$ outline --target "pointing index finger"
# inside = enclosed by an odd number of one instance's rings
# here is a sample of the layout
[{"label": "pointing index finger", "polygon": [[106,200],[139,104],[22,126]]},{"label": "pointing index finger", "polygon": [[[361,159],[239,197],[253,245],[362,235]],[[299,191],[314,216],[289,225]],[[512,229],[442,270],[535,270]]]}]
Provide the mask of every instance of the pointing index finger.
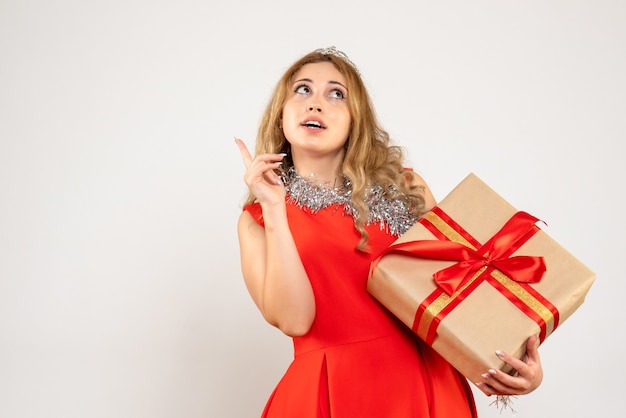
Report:
[{"label": "pointing index finger", "polygon": [[235,141],[238,147],[242,157],[244,163],[247,169],[249,167],[253,160],[253,158],[245,144],[241,139],[235,137]]}]

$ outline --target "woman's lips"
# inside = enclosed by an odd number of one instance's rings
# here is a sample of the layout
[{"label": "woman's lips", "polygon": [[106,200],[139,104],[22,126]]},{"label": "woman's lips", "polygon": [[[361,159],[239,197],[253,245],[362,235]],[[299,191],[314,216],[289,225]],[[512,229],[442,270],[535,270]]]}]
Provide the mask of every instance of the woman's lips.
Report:
[{"label": "woman's lips", "polygon": [[322,119],[314,118],[309,118],[307,119],[301,123],[301,126],[311,131],[317,131],[321,130],[326,129],[326,127],[321,120]]}]

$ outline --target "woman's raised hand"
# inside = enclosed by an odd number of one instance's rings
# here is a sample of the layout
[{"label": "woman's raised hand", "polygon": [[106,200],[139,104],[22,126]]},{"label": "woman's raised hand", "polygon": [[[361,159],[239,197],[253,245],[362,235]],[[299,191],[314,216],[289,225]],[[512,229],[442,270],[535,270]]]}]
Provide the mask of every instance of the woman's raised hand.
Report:
[{"label": "woman's raised hand", "polygon": [[246,168],[244,179],[250,190],[261,204],[272,204],[284,202],[286,192],[280,177],[275,171],[282,163],[285,154],[262,154],[253,158],[245,144],[241,139],[235,137],[235,141],[239,149]]}]

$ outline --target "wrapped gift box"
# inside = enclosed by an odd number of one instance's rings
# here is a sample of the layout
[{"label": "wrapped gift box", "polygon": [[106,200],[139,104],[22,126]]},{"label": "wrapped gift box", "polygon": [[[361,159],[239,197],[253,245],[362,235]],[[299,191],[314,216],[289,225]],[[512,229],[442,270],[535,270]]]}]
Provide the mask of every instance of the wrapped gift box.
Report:
[{"label": "wrapped gift box", "polygon": [[523,359],[527,338],[539,334],[541,343],[581,305],[595,278],[595,274],[538,227],[538,220],[531,215],[518,211],[475,175],[470,173],[452,192],[394,243],[372,266],[368,283],[369,292],[473,383],[480,381],[481,375],[491,368],[510,373],[515,372],[495,354],[495,350],[502,350]]}]

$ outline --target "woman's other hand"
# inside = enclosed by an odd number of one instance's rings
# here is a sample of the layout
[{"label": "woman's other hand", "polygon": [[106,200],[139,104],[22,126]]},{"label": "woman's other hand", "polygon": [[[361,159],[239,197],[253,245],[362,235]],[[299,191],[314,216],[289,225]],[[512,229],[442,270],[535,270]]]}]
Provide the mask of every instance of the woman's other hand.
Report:
[{"label": "woman's other hand", "polygon": [[517,372],[516,376],[512,376],[499,370],[491,369],[482,375],[484,380],[481,382],[477,382],[477,386],[487,395],[520,395],[529,393],[536,389],[542,382],[543,372],[538,351],[539,341],[538,336],[533,336],[528,339],[526,349],[527,353],[523,360],[518,359],[504,352],[499,351],[495,353],[506,363],[513,367]]}]

